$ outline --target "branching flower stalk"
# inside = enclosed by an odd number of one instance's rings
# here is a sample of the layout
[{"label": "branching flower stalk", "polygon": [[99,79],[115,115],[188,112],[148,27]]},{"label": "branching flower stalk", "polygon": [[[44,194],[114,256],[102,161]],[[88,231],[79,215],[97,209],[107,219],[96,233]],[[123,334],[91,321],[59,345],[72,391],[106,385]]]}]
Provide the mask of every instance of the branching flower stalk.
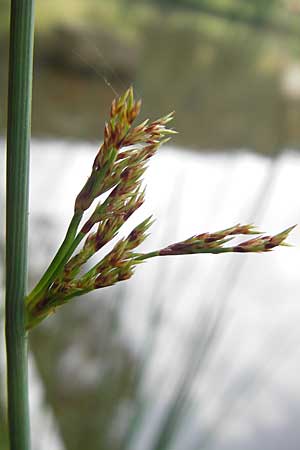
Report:
[{"label": "branching flower stalk", "polygon": [[[140,111],[141,102],[134,99],[133,91],[131,87],[119,98],[114,100],[111,107],[110,117],[104,128],[104,140],[95,158],[90,176],[75,200],[74,211],[65,239],[49,267],[37,285],[26,299],[26,328],[30,329],[54,312],[59,307],[73,298],[130,278],[133,274],[137,265],[150,258],[160,256],[206,253],[215,254],[233,252],[241,253],[250,252],[254,253],[267,252],[280,245],[287,245],[285,241],[293,226],[274,236],[263,236],[251,225],[237,225],[227,229],[213,233],[204,233],[193,236],[188,239],[148,253],[138,253],[135,249],[147,238],[147,231],[153,222],[150,216],[132,230],[128,236],[119,240],[103,258],[89,270],[84,273],[85,263],[116,236],[122,226],[137,209],[143,204],[145,192],[142,186],[142,177],[146,169],[148,161],[156,152],[159,146],[166,142],[175,131],[166,127],[173,117],[173,113],[152,122],[145,121],[133,127],[133,123]],[[231,246],[227,244],[237,236],[254,235],[258,236]],[[99,201],[92,211],[88,220],[81,224],[84,213],[92,208],[95,200]],[[83,245],[78,249],[83,240]]]}]

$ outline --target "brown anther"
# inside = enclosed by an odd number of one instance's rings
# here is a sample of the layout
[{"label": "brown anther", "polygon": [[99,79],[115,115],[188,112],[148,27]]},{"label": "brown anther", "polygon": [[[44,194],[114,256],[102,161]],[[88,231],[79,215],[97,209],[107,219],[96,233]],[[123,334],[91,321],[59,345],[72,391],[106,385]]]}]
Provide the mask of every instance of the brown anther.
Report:
[{"label": "brown anther", "polygon": [[117,157],[116,160],[120,160],[125,158],[129,155],[128,154],[127,152],[120,152]]},{"label": "brown anther", "polygon": [[128,181],[130,178],[132,174],[132,168],[128,167],[126,169],[122,171],[121,175],[121,179],[124,181]]},{"label": "brown anther", "polygon": [[264,244],[264,246],[266,250],[270,250],[277,246],[278,244],[274,242],[272,242],[272,240]]},{"label": "brown anther", "polygon": [[127,119],[130,124],[133,122],[139,113],[139,109],[138,111],[135,106],[131,109],[131,110],[127,112]]},{"label": "brown anther", "polygon": [[93,221],[89,219],[84,225],[81,230],[82,233],[87,234],[91,229],[94,225],[94,221]]},{"label": "brown anther", "polygon": [[133,272],[128,270],[128,271],[123,272],[119,273],[118,277],[118,281],[124,281],[130,278],[133,274]]},{"label": "brown anther", "polygon": [[238,246],[233,247],[233,250],[234,252],[245,253],[250,251],[252,251],[248,249],[250,248],[244,247],[242,245],[238,245]]},{"label": "brown anther", "polygon": [[207,236],[209,237],[204,237],[204,239],[203,239],[205,243],[210,243],[215,242],[223,238],[223,236],[221,235],[215,234],[211,234],[209,235]]},{"label": "brown anther", "polygon": [[128,237],[129,242],[131,242],[136,241],[139,236],[139,235],[138,231],[134,229],[133,232],[132,230]]},{"label": "brown anther", "polygon": [[95,251],[98,251],[105,243],[105,241],[102,236],[101,236],[97,234],[96,237],[95,247]]}]

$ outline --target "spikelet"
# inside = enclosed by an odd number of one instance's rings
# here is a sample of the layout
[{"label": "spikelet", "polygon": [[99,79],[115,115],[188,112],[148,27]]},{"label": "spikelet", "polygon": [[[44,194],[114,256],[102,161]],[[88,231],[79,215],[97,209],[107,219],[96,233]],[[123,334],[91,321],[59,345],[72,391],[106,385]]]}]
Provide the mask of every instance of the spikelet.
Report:
[{"label": "spikelet", "polygon": [[231,252],[242,253],[250,252],[253,253],[258,253],[267,252],[278,246],[285,246],[287,245],[285,241],[289,234],[295,227],[295,225],[274,236],[259,236],[249,240],[245,241],[233,246],[229,246],[225,245],[235,237],[239,235],[260,234],[252,225],[238,225],[224,230],[211,233],[205,233],[197,235],[180,242],[168,246],[158,251],[156,256],[178,255],[204,253],[210,253],[214,254]]}]

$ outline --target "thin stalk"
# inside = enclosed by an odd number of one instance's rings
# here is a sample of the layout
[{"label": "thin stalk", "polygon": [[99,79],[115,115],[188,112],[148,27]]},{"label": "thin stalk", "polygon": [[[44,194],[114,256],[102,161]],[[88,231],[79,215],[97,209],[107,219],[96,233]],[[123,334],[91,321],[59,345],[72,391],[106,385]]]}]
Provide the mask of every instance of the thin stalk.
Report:
[{"label": "thin stalk", "polygon": [[27,297],[26,302],[27,304],[38,301],[40,297],[49,286],[59,272],[85,235],[83,233],[79,233],[77,237],[76,236],[77,229],[79,224],[82,217],[82,213],[75,213],[72,219],[68,229],[67,233],[63,242],[45,273],[34,289],[32,291]]},{"label": "thin stalk", "polygon": [[215,248],[208,248],[198,249],[192,253],[193,252],[187,253],[177,253],[171,254],[163,253],[162,254],[160,250],[147,253],[143,254],[140,254],[133,259],[136,261],[142,261],[151,258],[159,256],[173,256],[180,255],[178,256],[185,254],[185,255],[190,254],[201,254],[199,253],[208,254],[218,254],[225,253],[234,252],[234,247],[219,247]]},{"label": "thin stalk", "polygon": [[8,410],[10,450],[30,450],[30,444],[27,361],[27,339],[24,320],[24,301],[27,285],[27,259],[28,225],[29,154],[30,134],[33,48],[34,20],[34,0],[11,0],[11,7],[9,80],[8,103],[7,156],[7,205],[6,228],[6,337],[7,359]]},{"label": "thin stalk", "polygon": [[160,256],[159,250],[158,251],[154,251],[147,253],[138,255],[133,259],[137,261],[142,261],[147,259],[155,257]]}]

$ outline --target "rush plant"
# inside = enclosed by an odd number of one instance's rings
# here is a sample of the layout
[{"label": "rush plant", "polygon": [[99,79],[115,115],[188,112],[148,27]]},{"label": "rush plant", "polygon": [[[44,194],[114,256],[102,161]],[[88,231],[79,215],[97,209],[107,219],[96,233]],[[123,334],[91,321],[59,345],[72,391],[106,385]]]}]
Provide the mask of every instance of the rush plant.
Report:
[{"label": "rush plant", "polygon": [[[145,192],[142,183],[142,178],[149,160],[156,152],[159,146],[166,142],[175,131],[166,127],[172,119],[172,114],[151,122],[147,121],[133,125],[140,111],[141,101],[135,101],[132,88],[119,98],[113,101],[109,119],[105,125],[103,143],[96,155],[89,178],[75,200],[74,213],[64,240],[52,262],[34,289],[27,296],[27,254],[29,155],[34,21],[33,0],[11,0],[9,85],[8,108],[7,147],[6,280],[6,330],[8,406],[10,450],[30,450],[27,366],[27,332],[71,299],[130,278],[136,267],[146,260],[158,256],[167,256],[200,253],[251,252],[255,253],[271,251],[276,246],[283,245],[292,227],[274,236],[261,236],[252,225],[237,225],[218,232],[197,234],[185,240],[148,253],[140,253],[137,248],[145,239],[153,218],[149,217],[133,229],[126,238],[120,238],[109,252],[91,268],[86,269],[89,259],[116,237],[121,227],[136,210],[143,204]],[[229,241],[237,235],[256,235],[260,236],[232,245]],[[89,219],[83,219],[90,212]]]},{"label": "rush plant", "polygon": [[[135,101],[132,87],[120,98],[113,100],[109,119],[105,125],[103,143],[96,155],[90,175],[75,201],[73,214],[65,239],[46,272],[33,290],[26,298],[26,329],[29,330],[53,313],[59,307],[74,298],[130,278],[133,274],[136,266],[152,257],[204,253],[220,254],[230,252],[243,253],[250,252],[254,253],[267,252],[280,245],[286,245],[285,241],[293,226],[274,236],[263,236],[251,225],[237,225],[217,232],[197,234],[185,240],[148,253],[137,252],[137,247],[146,239],[148,230],[152,223],[152,216],[147,218],[133,229],[126,238],[119,239],[110,251],[89,270],[85,269],[87,261],[116,236],[122,226],[128,219],[144,202],[145,191],[141,181],[149,160],[156,152],[159,146],[168,141],[175,131],[167,127],[173,117],[173,113],[152,122],[148,120],[134,126],[133,124],[140,111],[142,101]],[[233,245],[231,240],[240,235],[260,235]],[[83,213],[90,211],[89,219],[83,220]]]}]

